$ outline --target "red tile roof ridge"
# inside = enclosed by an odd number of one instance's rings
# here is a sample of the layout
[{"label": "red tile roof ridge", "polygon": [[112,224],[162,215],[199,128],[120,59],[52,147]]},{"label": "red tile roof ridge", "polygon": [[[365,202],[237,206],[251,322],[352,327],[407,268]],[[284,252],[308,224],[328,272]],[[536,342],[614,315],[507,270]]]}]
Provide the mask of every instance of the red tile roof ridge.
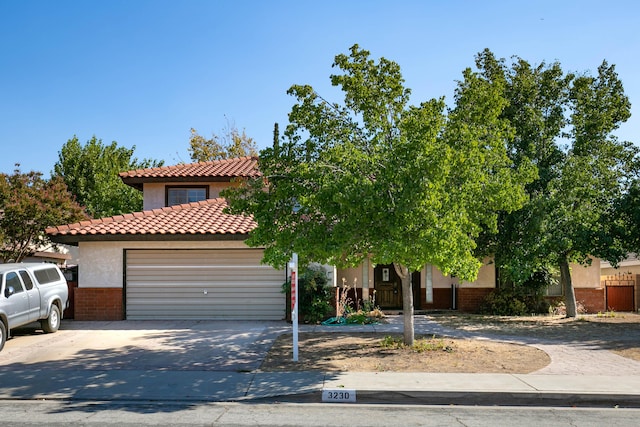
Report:
[{"label": "red tile roof ridge", "polygon": [[169,171],[173,171],[187,168],[191,168],[207,166],[222,165],[233,163],[239,163],[245,161],[252,160],[257,161],[259,156],[242,156],[233,158],[187,163],[182,163],[175,165],[162,166],[150,168],[141,168],[128,171],[119,172],[119,176],[124,178],[132,176],[146,175],[152,172]]}]

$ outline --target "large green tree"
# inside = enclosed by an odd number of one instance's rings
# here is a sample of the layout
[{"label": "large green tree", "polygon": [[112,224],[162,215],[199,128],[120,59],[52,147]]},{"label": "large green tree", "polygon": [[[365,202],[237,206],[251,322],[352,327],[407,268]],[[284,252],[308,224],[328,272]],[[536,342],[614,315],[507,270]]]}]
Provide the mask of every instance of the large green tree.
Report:
[{"label": "large green tree", "polygon": [[633,179],[637,174],[637,149],[632,143],[618,141],[613,132],[630,117],[630,104],[613,66],[603,62],[598,69],[597,75],[564,73],[559,63],[532,65],[518,57],[509,63],[486,50],[477,56],[476,64],[483,79],[501,89],[508,103],[500,117],[512,124],[515,133],[509,147],[509,154],[516,166],[522,161],[535,163],[539,177],[527,186],[528,202],[518,211],[502,215],[498,233],[490,236],[491,244],[484,247],[494,254],[502,277],[521,285],[538,270],[549,268],[559,270],[568,316],[576,317],[577,308],[569,264],[573,262],[587,264],[593,256],[617,263],[631,246],[619,230],[628,229],[622,222],[624,218],[616,212]]},{"label": "large green tree", "polygon": [[24,174],[17,168],[12,175],[0,174],[0,255],[3,262],[20,262],[27,255],[50,243],[44,232],[45,228],[61,224],[76,222],[88,218],[83,210],[74,200],[60,177],[54,177],[47,181],[43,179],[41,173],[32,171]]},{"label": "large green tree", "polygon": [[162,166],[163,162],[147,159],[140,161],[133,157],[135,146],[130,149],[118,145],[115,141],[110,144],[106,145],[94,136],[83,145],[75,136],[64,144],[58,154],[58,160],[54,167],[53,176],[61,177],[78,203],[85,207],[88,214],[94,218],[105,217],[142,210],[142,193],[135,189],[123,183],[119,177],[120,172],[137,169]]},{"label": "large green tree", "polygon": [[525,199],[523,183],[532,179],[532,169],[526,164],[515,170],[506,152],[505,142],[512,135],[508,123],[499,118],[505,105],[500,88],[490,84],[467,69],[455,95],[455,107],[447,112],[443,99],[432,99],[417,105],[409,105],[410,90],[406,88],[398,64],[383,58],[376,62],[369,58],[369,52],[354,45],[349,54],[336,55],[334,64],[341,72],[331,76],[332,85],[342,88],[345,100],[341,103],[325,101],[311,86],[293,86],[288,92],[296,98],[282,142],[260,152],[259,166],[264,178],[247,182],[243,187],[226,191],[232,213],[252,215],[258,224],[247,244],[265,247],[265,261],[274,266],[283,266],[295,251],[302,260],[329,263],[343,267],[357,265],[369,257],[374,263],[393,264],[402,279],[405,343],[412,344],[414,339],[412,290],[409,272],[429,264],[467,280],[475,280],[480,264],[474,253],[476,237],[483,228],[495,229],[498,211],[520,208]]}]

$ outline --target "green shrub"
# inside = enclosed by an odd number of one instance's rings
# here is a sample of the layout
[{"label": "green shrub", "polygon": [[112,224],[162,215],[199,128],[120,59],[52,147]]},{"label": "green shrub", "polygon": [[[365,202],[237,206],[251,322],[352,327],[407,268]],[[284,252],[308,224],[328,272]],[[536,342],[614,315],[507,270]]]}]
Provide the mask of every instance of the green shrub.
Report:
[{"label": "green shrub", "polygon": [[[325,319],[332,313],[333,309],[331,303],[333,296],[333,288],[327,286],[328,280],[326,272],[321,266],[309,266],[299,275],[298,282],[298,304],[299,316],[303,321],[311,323],[316,323]],[[282,293],[288,293],[291,291],[291,283],[288,281],[282,285]]]},{"label": "green shrub", "polygon": [[480,307],[479,312],[482,314],[508,316],[520,316],[533,314],[548,313],[549,307],[540,294],[528,294],[523,290],[516,288],[499,288],[492,291],[484,300]]},{"label": "green shrub", "polygon": [[546,268],[542,267],[530,275],[528,279],[518,284],[508,280],[501,281],[501,286],[490,293],[485,299],[481,305],[479,310],[480,314],[511,316],[518,316],[534,314],[544,314],[549,313],[550,307],[550,301],[545,300],[544,295],[547,288],[552,285],[557,285],[557,274]]}]

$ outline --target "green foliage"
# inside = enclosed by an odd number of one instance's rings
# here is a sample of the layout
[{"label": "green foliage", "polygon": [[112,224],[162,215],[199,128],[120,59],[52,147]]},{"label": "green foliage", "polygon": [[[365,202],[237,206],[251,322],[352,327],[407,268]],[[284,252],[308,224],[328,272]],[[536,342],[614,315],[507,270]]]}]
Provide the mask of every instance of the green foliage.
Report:
[{"label": "green foliage", "polygon": [[[328,280],[325,270],[319,266],[308,266],[300,275],[298,279],[298,285],[299,289],[298,302],[299,315],[305,322],[316,323],[326,319],[332,311],[332,307],[331,302],[334,288],[327,286]],[[287,293],[291,291],[291,282],[287,281],[282,287],[283,292]]]},{"label": "green foliage", "polygon": [[257,146],[255,141],[251,138],[247,136],[244,129],[240,132],[235,125],[228,123],[226,128],[222,136],[214,134],[208,139],[198,134],[196,130],[192,128],[190,129],[189,148],[188,150],[192,161],[202,162],[247,156],[253,156],[257,155]]},{"label": "green foliage", "polygon": [[546,270],[541,270],[531,275],[525,282],[519,285],[512,284],[508,286],[503,286],[492,291],[484,300],[480,307],[479,312],[483,314],[509,316],[514,316],[549,313],[551,309],[551,305],[544,297],[545,291],[549,286],[557,282],[556,277]]},{"label": "green foliage", "polygon": [[509,140],[509,155],[515,166],[532,162],[537,168],[537,179],[527,185],[528,200],[522,209],[500,215],[497,232],[486,233],[480,246],[484,254],[493,254],[502,276],[517,284],[522,284],[535,272],[547,267],[559,268],[569,316],[576,316],[576,304],[569,267],[570,262],[589,263],[591,255],[616,263],[632,249],[629,218],[617,212],[621,203],[638,174],[638,149],[631,143],[618,141],[613,132],[630,117],[630,104],[614,68],[605,61],[600,65],[596,76],[564,73],[558,63],[533,66],[521,58],[516,58],[509,64],[503,59],[497,60],[490,51],[486,50],[478,55],[476,62],[481,78],[501,91],[508,104],[499,117],[508,122],[514,130],[513,138]]},{"label": "green foliage", "polygon": [[519,316],[531,314],[535,312],[529,309],[527,301],[529,297],[523,294],[516,289],[512,288],[499,288],[494,290],[489,294],[485,298],[481,305],[479,310],[480,314],[484,314],[506,316]]},{"label": "green foliage", "polygon": [[130,149],[119,147],[115,141],[108,145],[104,145],[100,139],[93,137],[83,146],[75,136],[64,144],[58,154],[59,158],[54,167],[53,175],[63,179],[68,189],[73,195],[78,203],[85,207],[87,213],[93,218],[112,216],[142,210],[142,192],[123,183],[119,177],[120,172],[138,169],[161,166],[163,162],[145,159],[140,161],[133,157],[135,146]]},{"label": "green foliage", "polygon": [[[598,312],[597,315],[598,318],[615,318],[617,315],[615,311],[613,310],[608,310],[604,312]],[[625,316],[620,316],[623,317]]]},{"label": "green foliage", "polygon": [[423,337],[415,340],[414,345],[407,346],[403,341],[401,337],[387,335],[381,340],[380,344],[381,348],[395,350],[409,348],[413,351],[419,353],[435,351],[443,351],[451,353],[455,349],[445,344],[444,339],[436,339],[435,335],[430,338]]},{"label": "green foliage", "polygon": [[357,265],[369,257],[376,264],[394,264],[402,278],[405,341],[413,343],[412,292],[409,271],[419,270],[426,264],[436,265],[444,274],[453,274],[465,280],[474,281],[481,264],[474,252],[477,238],[483,229],[496,230],[498,212],[518,209],[525,201],[524,184],[533,179],[533,169],[524,162],[514,168],[507,154],[506,143],[512,132],[508,122],[499,118],[506,105],[501,90],[467,69],[456,91],[454,108],[446,111],[444,98],[428,100],[417,105],[409,105],[410,90],[405,87],[399,65],[384,58],[376,62],[369,58],[369,52],[354,44],[349,54],[336,55],[334,66],[340,72],[330,76],[331,83],[341,89],[344,97],[342,103],[327,101],[309,85],[294,85],[287,92],[296,98],[281,144],[261,151],[258,165],[264,176],[224,192],[230,203],[229,213],[251,215],[258,224],[247,241],[250,246],[265,247],[264,262],[277,267],[283,266],[295,251],[301,259],[345,267]]},{"label": "green foliage", "polygon": [[265,247],[265,262],[275,266],[283,266],[294,251],[303,259],[342,266],[357,265],[369,256],[376,263],[394,263],[416,270],[429,262],[441,270],[469,280],[475,280],[480,263],[474,254],[475,238],[484,227],[495,228],[498,211],[517,209],[524,201],[523,183],[532,178],[531,169],[526,166],[514,170],[506,152],[505,141],[511,132],[507,123],[498,119],[505,103],[500,97],[500,91],[467,72],[456,93],[456,106],[446,114],[444,99],[433,99],[416,106],[408,105],[410,90],[405,88],[398,64],[382,58],[376,63],[369,58],[369,53],[355,45],[349,55],[336,55],[334,66],[342,72],[331,76],[332,85],[341,87],[344,95],[343,103],[328,102],[309,86],[292,86],[288,92],[298,100],[291,111],[282,144],[261,151],[259,167],[266,179],[257,179],[223,193],[230,201],[231,213],[252,215],[258,225],[247,242],[251,245]]},{"label": "green foliage", "polygon": [[376,305],[376,301],[375,297],[376,295],[376,291],[375,288],[366,300],[362,301],[362,309],[365,313],[369,313],[376,312],[380,311],[379,307]]},{"label": "green foliage", "polygon": [[43,179],[41,173],[32,171],[24,174],[17,167],[12,175],[0,174],[0,253],[3,262],[20,262],[24,257],[37,250],[42,246],[50,243],[44,232],[47,227],[79,221],[88,218],[83,210],[73,199],[62,179],[54,176],[48,181]]},{"label": "green foliage", "polygon": [[346,324],[372,324],[379,323],[384,317],[384,313],[378,309],[374,309],[369,311],[365,310],[352,311],[346,314]]},{"label": "green foliage", "polygon": [[372,323],[372,321],[367,315],[367,314],[362,311],[358,311],[360,312],[355,312],[347,314],[346,323],[349,324],[367,324]]}]

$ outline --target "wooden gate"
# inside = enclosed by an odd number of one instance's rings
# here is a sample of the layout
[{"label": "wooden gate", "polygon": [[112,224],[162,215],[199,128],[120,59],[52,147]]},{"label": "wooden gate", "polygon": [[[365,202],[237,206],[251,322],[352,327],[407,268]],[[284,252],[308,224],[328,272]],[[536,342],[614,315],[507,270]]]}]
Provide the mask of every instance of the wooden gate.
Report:
[{"label": "wooden gate", "polygon": [[620,311],[635,311],[635,281],[633,275],[629,274],[620,273],[612,276],[607,276],[604,281],[606,292],[606,304],[607,310]]}]

